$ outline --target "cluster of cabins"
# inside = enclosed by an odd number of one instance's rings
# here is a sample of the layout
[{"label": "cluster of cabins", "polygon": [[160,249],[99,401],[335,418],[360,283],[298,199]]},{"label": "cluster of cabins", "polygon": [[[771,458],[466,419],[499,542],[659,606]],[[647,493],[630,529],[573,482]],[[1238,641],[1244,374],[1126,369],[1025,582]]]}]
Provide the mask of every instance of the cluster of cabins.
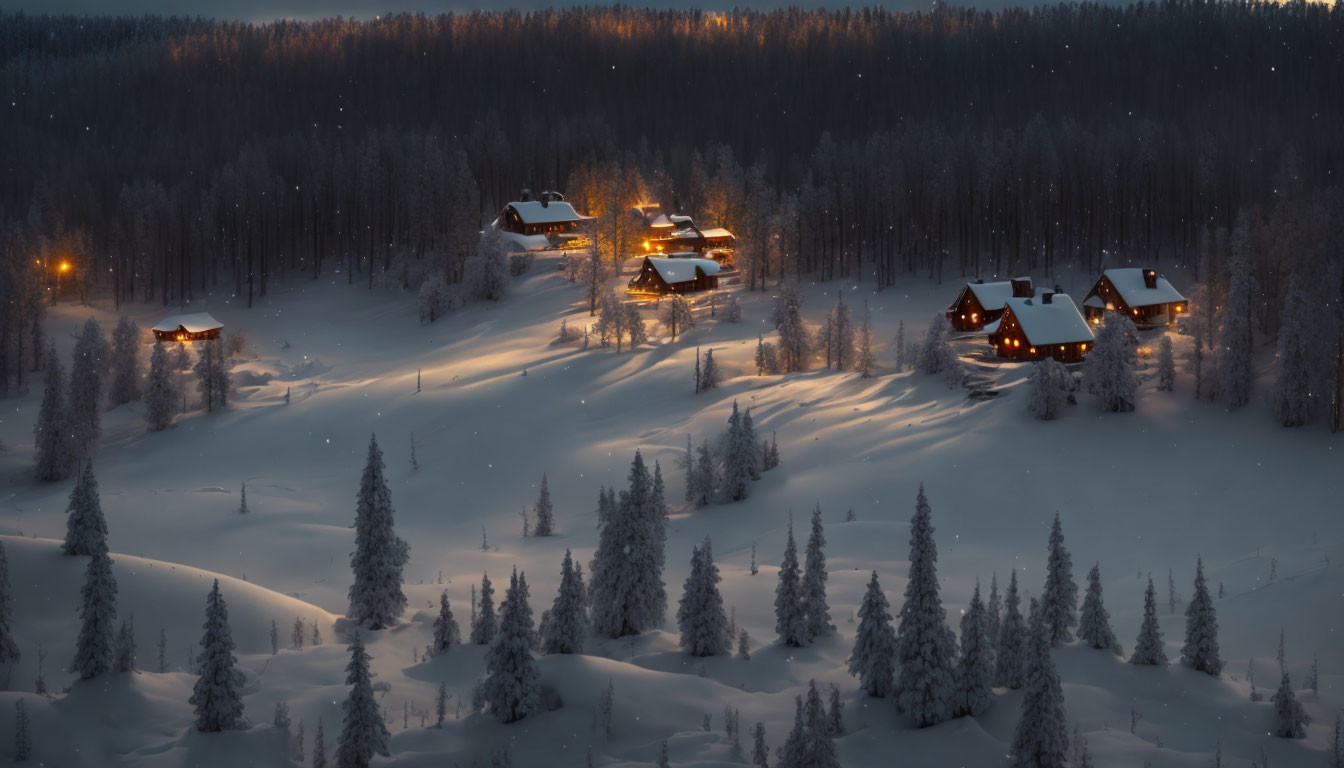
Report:
[{"label": "cluster of cabins", "polygon": [[1105,270],[1083,299],[1081,311],[1071,298],[1056,286],[1053,290],[1037,290],[1028,276],[988,283],[981,281],[967,283],[945,314],[956,331],[985,334],[997,357],[1019,360],[1039,360],[1049,356],[1067,363],[1080,362],[1092,347],[1094,339],[1092,327],[1100,324],[1106,311],[1125,314],[1140,328],[1152,328],[1172,324],[1179,316],[1188,312],[1188,301],[1161,275],[1149,268],[1117,268]]}]

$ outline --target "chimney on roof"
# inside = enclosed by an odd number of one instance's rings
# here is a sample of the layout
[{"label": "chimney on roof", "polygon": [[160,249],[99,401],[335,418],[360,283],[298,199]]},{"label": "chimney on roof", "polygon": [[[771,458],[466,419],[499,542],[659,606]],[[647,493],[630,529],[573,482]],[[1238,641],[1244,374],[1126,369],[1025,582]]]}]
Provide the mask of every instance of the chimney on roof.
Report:
[{"label": "chimney on roof", "polygon": [[531,192],[529,188],[523,188],[520,192],[520,202],[526,202],[531,201]]},{"label": "chimney on roof", "polygon": [[1041,295],[1042,303],[1047,305],[1052,304],[1053,292],[1043,292]]},{"label": "chimney on roof", "polygon": [[1057,283],[1054,287],[1054,292],[1057,293],[1063,293],[1061,286]]},{"label": "chimney on roof", "polygon": [[1149,289],[1156,289],[1157,285],[1156,284],[1157,274],[1155,270],[1151,269],[1144,269],[1142,271],[1145,287]]},{"label": "chimney on roof", "polygon": [[1034,293],[1030,277],[1022,277],[1020,278],[1014,278],[1010,279],[1011,288],[1013,297],[1031,298]]},{"label": "chimney on roof", "polygon": [[984,282],[983,278],[977,278],[975,281],[976,284],[983,284]]}]

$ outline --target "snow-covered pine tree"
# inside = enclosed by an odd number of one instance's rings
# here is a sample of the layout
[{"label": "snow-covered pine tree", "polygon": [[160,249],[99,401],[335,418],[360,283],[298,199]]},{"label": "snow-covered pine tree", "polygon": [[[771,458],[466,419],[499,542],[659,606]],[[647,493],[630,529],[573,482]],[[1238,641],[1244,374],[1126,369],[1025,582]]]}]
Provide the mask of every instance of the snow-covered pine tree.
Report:
[{"label": "snow-covered pine tree", "polygon": [[[301,617],[296,617],[291,628],[291,647],[296,650],[304,647],[306,636],[306,629]],[[272,622],[273,655],[276,649],[277,639],[275,636],[275,622]]]},{"label": "snow-covered pine tree", "polygon": [[772,431],[769,447],[764,453],[761,466],[762,471],[769,471],[779,466],[780,460],[777,441],[777,436],[776,432]]},{"label": "snow-covered pine tree", "polygon": [[119,672],[131,672],[136,670],[136,644],[134,632],[134,617],[132,613],[128,618],[122,621],[116,639],[115,648],[114,671]]},{"label": "snow-covered pine tree", "polygon": [[1321,389],[1330,389],[1321,385],[1315,371],[1313,348],[1319,337],[1320,329],[1313,316],[1315,309],[1311,298],[1301,284],[1298,273],[1293,274],[1285,294],[1277,340],[1278,369],[1271,395],[1271,404],[1281,424],[1288,427],[1304,425],[1311,417]]},{"label": "snow-covered pine tree", "polygon": [[795,726],[780,753],[776,768],[841,768],[831,732],[826,711],[814,680],[811,680],[805,703],[800,698],[796,709]]},{"label": "snow-covered pine tree", "polygon": [[703,441],[697,451],[697,455],[690,478],[689,489],[691,496],[690,502],[697,507],[707,506],[713,500],[718,481],[718,473],[708,441]]},{"label": "snow-covered pine tree", "polygon": [[[748,458],[742,449],[744,443],[741,417],[736,400],[734,400],[724,441],[723,469],[720,479],[721,487],[726,498],[735,501],[746,499],[750,491],[751,467]],[[752,448],[753,456],[755,447],[753,443]]]},{"label": "snow-covered pine tree", "polygon": [[450,306],[450,291],[441,270],[435,269],[424,277],[418,292],[417,299],[420,321],[432,323],[447,312]]},{"label": "snow-covered pine tree", "polygon": [[965,374],[962,364],[950,346],[948,336],[950,328],[949,321],[942,313],[937,313],[931,318],[930,323],[917,355],[917,365],[920,371],[929,375],[942,374],[951,384],[959,384],[964,380]]},{"label": "snow-covered pine tree", "polygon": [[1069,736],[1060,680],[1050,656],[1049,628],[1036,601],[1033,597],[1031,604],[1022,712],[1015,734],[1011,752],[1014,768],[1065,768],[1068,760]]},{"label": "snow-covered pine tree", "polygon": [[492,715],[501,722],[508,723],[517,721],[536,711],[538,707],[539,677],[531,651],[536,643],[525,575],[518,573],[515,569],[501,607],[499,629],[486,655],[486,676],[482,693]]},{"label": "snow-covered pine tree", "polygon": [[15,762],[25,762],[31,757],[32,747],[32,740],[31,727],[25,701],[21,698],[15,701]]},{"label": "snow-covered pine tree", "polygon": [[711,543],[707,537],[702,545],[693,548],[690,573],[685,581],[683,595],[677,611],[677,620],[680,633],[680,646],[693,656],[707,656],[722,655],[730,652],[732,639],[729,632],[718,585],[720,578],[718,568],[713,562]]},{"label": "snow-covered pine tree", "polygon": [[406,607],[406,599],[402,589],[402,568],[409,558],[409,547],[394,532],[394,511],[384,473],[385,465],[375,436],[371,436],[366,464],[357,498],[355,529],[355,550],[350,557],[354,580],[348,592],[349,606],[348,615],[366,628],[381,629],[393,625]]},{"label": "snow-covered pine tree", "polygon": [[541,484],[538,500],[535,507],[535,524],[531,535],[543,537],[553,535],[554,529],[553,508],[548,487],[548,478],[544,472]]},{"label": "snow-covered pine tree", "polygon": [[1010,583],[1005,593],[1003,618],[1000,627],[996,656],[996,685],[1014,689],[1022,688],[1024,677],[1026,630],[1020,610],[1021,603],[1015,569],[1010,574]]},{"label": "snow-covered pine tree", "polygon": [[15,638],[12,625],[13,617],[13,596],[9,574],[7,558],[3,542],[0,542],[0,666],[16,663],[22,656]]},{"label": "snow-covered pine tree", "polygon": [[722,371],[713,357],[713,348],[706,349],[698,380],[698,391],[702,392],[715,387],[722,381],[723,375]]},{"label": "snow-covered pine tree", "polygon": [[[361,630],[356,626],[351,633],[350,646],[351,659],[346,668],[346,684],[351,686],[347,699],[343,704],[343,721],[336,748],[336,768],[367,768],[374,755],[388,755],[390,736],[374,695],[369,668],[370,658],[364,646]],[[314,766],[318,761],[318,755],[324,753],[322,742],[322,724],[319,720],[314,749]]]},{"label": "snow-covered pine tree", "polygon": [[439,611],[434,624],[433,639],[429,650],[432,655],[440,655],[448,652],[453,645],[457,645],[461,643],[460,629],[453,615],[446,590],[441,593]]},{"label": "snow-covered pine tree", "polygon": [[200,672],[189,701],[194,707],[196,728],[204,733],[247,728],[241,691],[242,675],[235,668],[234,644],[229,623],[227,605],[220,592],[217,578],[207,598],[205,632],[200,643],[203,652],[198,660]]},{"label": "snow-covered pine tree", "polygon": [[1052,358],[1046,358],[1034,363],[1030,377],[1030,392],[1027,405],[1029,411],[1041,420],[1053,420],[1061,414],[1068,400],[1068,388],[1072,377],[1063,364]]},{"label": "snow-covered pine tree", "polygon": [[288,731],[291,725],[291,719],[287,701],[281,700],[276,703],[273,715],[273,724],[276,728]]},{"label": "snow-covered pine tree", "polygon": [[69,428],[72,444],[77,452],[84,453],[91,450],[101,432],[101,411],[103,396],[103,387],[110,355],[109,347],[100,327],[95,318],[89,317],[75,343],[70,381],[69,408]]},{"label": "snow-covered pine tree", "polygon": [[826,593],[827,576],[825,555],[823,549],[826,543],[821,520],[821,508],[818,502],[812,514],[811,529],[805,552],[804,569],[801,585],[803,609],[807,624],[807,637],[809,641],[831,633],[835,629],[831,623]]},{"label": "snow-covered pine tree", "polygon": [[648,337],[646,327],[636,304],[623,304],[619,320],[622,324],[629,341],[629,346],[631,350],[640,345],[648,342]]},{"label": "snow-covered pine tree", "polygon": [[208,412],[227,406],[231,387],[231,378],[228,368],[227,358],[222,340],[217,338],[205,342],[200,346],[198,359],[193,368],[198,380],[197,389],[201,396],[201,402]]},{"label": "snow-covered pine tree", "polygon": [[1167,661],[1157,617],[1154,586],[1150,574],[1145,594],[1145,600],[1142,624],[1130,662],[1139,665],[1148,665],[1165,666]]},{"label": "snow-covered pine tree", "polygon": [[1048,559],[1046,580],[1041,599],[1041,606],[1050,641],[1054,645],[1071,642],[1073,638],[1071,630],[1076,624],[1077,587],[1072,575],[1071,555],[1065,546],[1060,518],[1058,511],[1054,518],[1048,544]]},{"label": "snow-covered pine tree", "polygon": [[750,406],[743,413],[741,425],[741,432],[737,450],[745,457],[743,461],[747,467],[750,480],[760,480],[762,458],[757,449],[757,434],[755,430]]},{"label": "snow-covered pine tree", "polygon": [[297,725],[297,730],[291,742],[291,759],[301,764],[305,763],[305,726],[304,722],[301,718]]},{"label": "snow-covered pine tree", "polygon": [[577,654],[582,652],[589,625],[587,591],[583,581],[581,565],[574,563],[570,552],[567,548],[562,565],[560,584],[551,608],[542,639],[542,652],[548,654]]},{"label": "snow-covered pine tree", "polygon": [[751,639],[747,630],[743,628],[739,630],[737,637],[737,657],[743,660],[750,660]]},{"label": "snow-covered pine tree", "polygon": [[116,612],[117,584],[111,569],[112,562],[105,550],[94,552],[86,569],[84,586],[81,591],[81,605],[80,614],[82,623],[77,642],[76,653],[71,669],[85,679],[93,678],[111,669],[114,661],[114,624]]},{"label": "snow-covered pine tree", "polygon": [[1305,726],[1311,723],[1311,719],[1297,699],[1291,685],[1289,674],[1285,670],[1281,675],[1281,682],[1276,692],[1271,698],[1276,710],[1274,733],[1276,737],[1297,739],[1305,737]]},{"label": "snow-covered pine tree", "polygon": [[1233,233],[1231,253],[1226,263],[1226,291],[1218,317],[1218,328],[1214,344],[1217,350],[1217,391],[1225,405],[1232,410],[1250,402],[1254,378],[1252,318],[1257,287],[1252,271],[1250,251],[1252,247],[1249,214],[1243,210]]},{"label": "snow-covered pine tree", "polygon": [[776,630],[780,640],[786,645],[792,647],[801,647],[809,641],[806,612],[803,607],[803,599],[800,569],[791,521],[789,522],[784,555],[778,574],[778,581],[775,600]]},{"label": "snow-covered pine tree", "polygon": [[765,741],[765,728],[763,723],[758,721],[752,728],[751,733],[753,741],[752,756],[751,756],[753,768],[769,768],[769,751]]},{"label": "snow-covered pine tree", "polygon": [[67,526],[62,548],[67,555],[92,555],[100,552],[107,553],[107,526],[101,509],[97,483],[90,462],[86,462],[69,499],[67,510]]},{"label": "snow-covered pine tree", "polygon": [[911,716],[917,728],[938,724],[949,716],[955,687],[956,640],[946,621],[945,611],[941,602],[936,569],[937,553],[930,507],[921,482],[916,501],[916,511],[911,521],[909,572],[904,604],[899,614],[896,657],[898,672],[897,685],[899,710]]},{"label": "snow-covered pine tree", "polygon": [[694,317],[690,307],[683,297],[676,293],[662,299],[660,303],[659,314],[659,321],[671,336],[671,341],[675,343],[678,333],[695,326]]},{"label": "snow-covered pine tree", "polygon": [[871,316],[867,301],[865,299],[863,317],[858,339],[858,347],[856,367],[862,378],[870,378],[876,373],[876,364],[872,347],[872,339]]},{"label": "snow-covered pine tree", "polygon": [[144,396],[146,424],[151,431],[160,431],[170,426],[176,409],[176,388],[172,372],[169,368],[168,353],[161,341],[156,341],[150,359],[150,368]]},{"label": "snow-covered pine tree", "polygon": [[49,344],[44,355],[45,367],[43,396],[34,428],[36,455],[35,473],[38,479],[45,482],[61,480],[69,476],[75,467],[76,453],[70,429],[70,415],[66,401],[64,370],[56,354],[54,345]]},{"label": "snow-covered pine tree", "polygon": [[1083,384],[1086,390],[1098,397],[1098,403],[1103,410],[1111,412],[1126,412],[1134,410],[1137,397],[1138,379],[1128,358],[1126,342],[1128,328],[1133,328],[1132,323],[1122,315],[1112,312],[1107,314],[1096,336],[1093,348],[1088,355],[1083,368]]},{"label": "snow-covered pine tree", "polygon": [[499,230],[493,227],[486,227],[480,239],[476,253],[465,260],[463,282],[473,300],[500,301],[508,287],[510,278],[504,244]]},{"label": "snow-covered pine tree", "polygon": [[590,595],[593,625],[596,631],[613,638],[634,634],[661,625],[666,608],[666,595],[662,577],[666,509],[657,482],[652,482],[640,452],[636,451],[629,476],[630,488],[621,492],[619,502],[603,524],[593,562]]},{"label": "snow-covered pine tree", "polygon": [[994,698],[992,689],[993,665],[992,644],[987,630],[986,611],[980,595],[980,588],[977,582],[972,599],[961,620],[961,632],[960,655],[957,671],[953,710],[953,716],[977,716],[987,710]]},{"label": "snow-covered pine tree", "polygon": [[111,402],[115,405],[124,404],[140,398],[139,385],[140,363],[138,354],[140,329],[128,316],[122,315],[112,334],[111,359],[111,366],[114,375],[110,391]]},{"label": "snow-covered pine tree", "polygon": [[1170,336],[1164,334],[1159,342],[1157,360],[1157,388],[1161,391],[1173,391],[1175,386],[1175,362],[1172,343]]},{"label": "snow-covered pine tree", "polygon": [[1218,676],[1223,668],[1218,641],[1218,626],[1215,609],[1204,577],[1202,558],[1197,558],[1197,568],[1194,583],[1194,594],[1186,609],[1186,619],[1185,642],[1181,652],[1182,662],[1197,670],[1213,676]]},{"label": "snow-covered pine tree", "polygon": [[903,320],[899,322],[897,331],[894,340],[894,351],[895,361],[894,366],[897,373],[905,370],[907,366],[908,351],[905,336],[904,325]]},{"label": "snow-covered pine tree", "polygon": [[246,485],[245,481],[241,484],[240,495],[240,501],[239,514],[248,514],[250,511],[247,502]]},{"label": "snow-covered pine tree", "polygon": [[991,584],[989,596],[986,606],[986,631],[991,662],[991,680],[997,680],[997,661],[1002,609],[1002,600],[998,589],[996,572],[991,575]]},{"label": "snow-covered pine tree", "polygon": [[324,725],[322,719],[319,718],[314,734],[312,754],[312,768],[326,768],[326,748],[324,734]]},{"label": "snow-covered pine tree", "polygon": [[493,596],[494,591],[487,573],[483,575],[478,601],[473,604],[475,608],[471,626],[470,643],[480,645],[489,645],[492,641],[497,630],[497,620],[494,608]]},{"label": "snow-covered pine tree", "polygon": [[844,370],[854,365],[855,333],[851,309],[845,304],[842,290],[837,292],[837,302],[829,314],[823,335],[823,343],[828,365],[833,365],[838,370]]},{"label": "snow-covered pine tree", "polygon": [[1099,562],[1089,570],[1087,587],[1080,614],[1078,633],[1079,639],[1092,648],[1114,650],[1118,655],[1121,651],[1120,645],[1111,627],[1109,613],[1103,603],[1102,588],[1099,570]]},{"label": "snow-covered pine tree", "polygon": [[311,646],[318,646],[322,644],[322,636],[316,621],[314,621],[312,625],[311,633],[309,641]]},{"label": "snow-covered pine tree", "polygon": [[843,736],[845,732],[843,721],[843,704],[840,698],[839,688],[831,683],[827,715],[827,731],[833,737]]}]

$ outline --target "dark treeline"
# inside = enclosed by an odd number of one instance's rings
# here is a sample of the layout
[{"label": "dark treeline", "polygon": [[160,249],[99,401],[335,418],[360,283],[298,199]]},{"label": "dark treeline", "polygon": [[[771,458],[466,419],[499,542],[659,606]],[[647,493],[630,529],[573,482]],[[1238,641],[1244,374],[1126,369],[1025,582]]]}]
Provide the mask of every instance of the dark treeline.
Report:
[{"label": "dark treeline", "polygon": [[564,189],[584,211],[600,215],[648,198],[737,231],[750,287],[785,274],[873,279],[885,286],[902,273],[954,276],[1142,262],[1195,267],[1203,231],[1232,230],[1241,211],[1330,187],[1344,168],[1344,5],[1175,2],[1124,6],[1064,5],[996,13],[944,8],[920,13],[805,11],[731,13],[598,9],[253,25],[195,20],[0,16],[0,221],[5,268],[0,283],[9,311],[0,323],[8,382],[37,363],[41,297],[59,278],[59,260],[74,264],[63,288],[128,301],[183,303],[199,292],[227,290],[251,303],[275,279],[292,272],[414,287],[431,268],[457,281],[478,229],[523,187]]}]

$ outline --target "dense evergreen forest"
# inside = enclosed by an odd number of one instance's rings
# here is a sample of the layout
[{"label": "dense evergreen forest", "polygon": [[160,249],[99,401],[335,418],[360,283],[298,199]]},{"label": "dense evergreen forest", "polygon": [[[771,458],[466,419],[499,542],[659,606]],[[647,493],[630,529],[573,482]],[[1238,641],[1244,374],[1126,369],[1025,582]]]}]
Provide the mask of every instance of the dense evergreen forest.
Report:
[{"label": "dense evergreen forest", "polygon": [[749,287],[787,275],[874,280],[879,287],[908,272],[949,279],[1143,262],[1221,291],[1224,256],[1241,243],[1255,272],[1257,328],[1273,333],[1294,271],[1338,309],[1339,197],[1333,188],[1344,168],[1344,4],[1183,2],[1118,5],[1069,4],[994,13],[941,7],[929,12],[795,10],[722,14],[605,8],[255,25],[172,18],[75,18],[0,14],[0,298],[0,384],[11,386],[39,364],[43,298],[53,289],[126,301],[180,304],[203,292],[228,291],[251,304],[273,280],[294,273],[414,289],[434,269],[456,282],[480,228],[523,188],[564,190],[578,208],[611,223],[633,203],[650,199],[736,231]]}]

